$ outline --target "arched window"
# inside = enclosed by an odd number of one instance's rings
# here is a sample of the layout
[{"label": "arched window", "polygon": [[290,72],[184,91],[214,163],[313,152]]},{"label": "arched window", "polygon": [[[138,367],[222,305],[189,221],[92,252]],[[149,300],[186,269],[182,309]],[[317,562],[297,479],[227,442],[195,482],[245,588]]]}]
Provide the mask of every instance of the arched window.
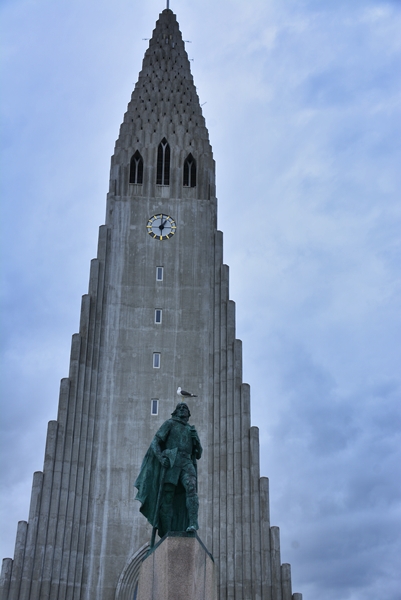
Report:
[{"label": "arched window", "polygon": [[156,183],[159,185],[169,185],[170,173],[170,147],[165,137],[161,142],[158,147],[157,162],[157,179]]},{"label": "arched window", "polygon": [[196,161],[190,153],[184,162],[183,185],[189,187],[196,187]]},{"label": "arched window", "polygon": [[130,164],[130,172],[129,183],[136,184],[143,184],[143,159],[141,155],[138,150],[137,150],[131,159]]}]

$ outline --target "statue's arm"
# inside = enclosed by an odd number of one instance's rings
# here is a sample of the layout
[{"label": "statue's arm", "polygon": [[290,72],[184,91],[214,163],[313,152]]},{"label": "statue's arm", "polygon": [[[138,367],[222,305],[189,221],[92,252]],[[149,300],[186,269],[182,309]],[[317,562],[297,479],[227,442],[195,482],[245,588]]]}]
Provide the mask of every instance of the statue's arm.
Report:
[{"label": "statue's arm", "polygon": [[198,434],[194,426],[191,426],[191,433],[192,437],[194,454],[196,459],[198,460],[201,458],[203,450],[201,444]]}]

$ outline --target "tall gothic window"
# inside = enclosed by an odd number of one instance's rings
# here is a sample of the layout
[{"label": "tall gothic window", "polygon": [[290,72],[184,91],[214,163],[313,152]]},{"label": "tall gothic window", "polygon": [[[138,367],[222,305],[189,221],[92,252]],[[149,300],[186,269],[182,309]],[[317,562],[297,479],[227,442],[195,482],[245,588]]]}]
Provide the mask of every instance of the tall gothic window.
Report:
[{"label": "tall gothic window", "polygon": [[158,147],[157,162],[157,179],[156,183],[159,185],[169,185],[170,181],[170,147],[165,137],[161,142]]},{"label": "tall gothic window", "polygon": [[196,161],[190,153],[184,162],[183,185],[189,187],[196,187]]},{"label": "tall gothic window", "polygon": [[141,155],[138,150],[137,150],[131,159],[130,164],[130,174],[129,183],[136,184],[143,184],[143,159]]}]

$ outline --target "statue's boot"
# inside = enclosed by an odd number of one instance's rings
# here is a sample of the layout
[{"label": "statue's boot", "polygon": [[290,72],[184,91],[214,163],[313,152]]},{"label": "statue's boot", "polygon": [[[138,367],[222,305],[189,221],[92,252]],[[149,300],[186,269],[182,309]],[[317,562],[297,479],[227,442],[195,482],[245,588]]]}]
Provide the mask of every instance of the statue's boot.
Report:
[{"label": "statue's boot", "polygon": [[189,524],[186,530],[188,532],[193,532],[199,529],[198,520],[198,516],[199,502],[197,494],[192,496],[187,496],[186,501],[186,505],[188,513],[189,520]]}]

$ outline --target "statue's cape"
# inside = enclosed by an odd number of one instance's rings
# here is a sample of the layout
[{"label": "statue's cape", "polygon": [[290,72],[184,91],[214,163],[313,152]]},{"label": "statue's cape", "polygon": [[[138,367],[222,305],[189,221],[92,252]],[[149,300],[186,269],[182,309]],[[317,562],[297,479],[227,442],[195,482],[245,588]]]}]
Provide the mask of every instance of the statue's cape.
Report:
[{"label": "statue's cape", "polygon": [[141,503],[140,511],[154,527],[154,522],[157,499],[159,490],[161,470],[161,465],[159,461],[156,457],[150,446],[143,460],[140,472],[134,484],[138,491],[136,499],[140,501]]},{"label": "statue's cape", "polygon": [[[156,515],[155,515],[162,468],[160,463],[150,446],[146,453],[141,466],[140,472],[134,484],[138,491],[136,498],[141,504],[140,511],[147,519],[152,526],[156,527]],[[186,505],[186,495],[183,487],[180,482],[175,488],[173,504],[173,512],[172,531],[185,531],[189,524],[189,520]],[[162,522],[158,523],[158,533],[161,538],[168,532],[162,530]]]}]

